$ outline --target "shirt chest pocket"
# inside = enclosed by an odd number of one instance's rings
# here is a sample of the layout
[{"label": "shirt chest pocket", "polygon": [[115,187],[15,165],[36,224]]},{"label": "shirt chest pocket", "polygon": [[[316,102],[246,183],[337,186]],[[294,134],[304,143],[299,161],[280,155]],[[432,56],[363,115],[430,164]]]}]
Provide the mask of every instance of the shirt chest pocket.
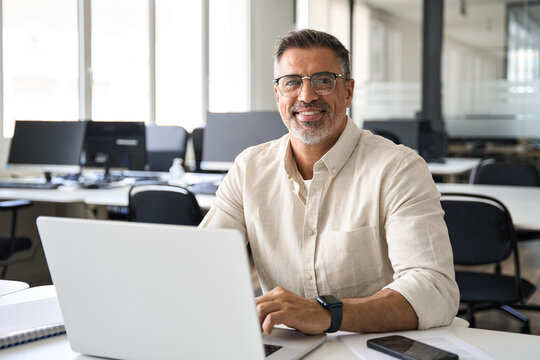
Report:
[{"label": "shirt chest pocket", "polygon": [[348,297],[361,297],[370,295],[378,291],[384,286],[383,281],[384,263],[383,259],[384,255],[380,244],[377,226],[367,226],[348,231],[327,231],[321,235],[321,245],[323,265],[329,287],[333,293]]}]

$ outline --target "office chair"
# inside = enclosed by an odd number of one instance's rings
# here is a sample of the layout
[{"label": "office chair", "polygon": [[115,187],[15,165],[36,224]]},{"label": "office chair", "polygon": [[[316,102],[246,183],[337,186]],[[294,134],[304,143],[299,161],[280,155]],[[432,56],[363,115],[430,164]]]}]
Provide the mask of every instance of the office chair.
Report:
[{"label": "office chair", "polygon": [[533,310],[540,310],[539,306],[525,304],[526,299],[530,297],[535,291],[535,286],[521,277],[518,249],[516,243],[516,237],[511,217],[507,209],[502,202],[489,196],[455,193],[443,193],[441,199],[441,204],[445,213],[444,218],[447,225],[453,252],[455,265],[467,266],[497,264],[513,255],[514,267],[514,275],[473,271],[456,271],[456,279],[460,292],[460,302],[467,307],[459,310],[458,314],[466,314],[471,327],[476,327],[474,314],[479,311],[489,309],[500,309],[522,322],[520,330],[523,333],[530,333],[529,318],[516,310],[520,309]]},{"label": "office chair", "polygon": [[175,158],[180,158],[185,162],[185,156],[188,138],[188,133],[182,126],[164,126],[150,125],[146,127],[146,138],[147,160],[150,171],[168,171],[172,164]]},{"label": "office chair", "polygon": [[204,133],[205,127],[200,127],[193,129],[191,135],[194,152],[195,158],[195,169],[192,169],[196,172],[201,172],[202,151],[203,147]]},{"label": "office chair", "polygon": [[137,222],[184,225],[197,225],[201,222],[203,217],[201,209],[194,195],[189,191],[182,187],[170,185],[166,185],[149,184],[147,185],[136,185],[131,188],[129,192],[129,220]]},{"label": "office chair", "polygon": [[525,158],[515,158],[503,159],[489,158],[481,161],[472,171],[470,179],[470,184],[501,185],[526,186],[540,186],[540,171],[537,165],[532,160]]},{"label": "office chair", "polygon": [[31,206],[32,202],[24,200],[9,200],[0,202],[0,211],[12,211],[10,233],[9,237],[4,237],[0,238],[0,264],[4,266],[0,275],[0,279],[4,279],[8,268],[8,261],[14,253],[31,248],[32,244],[30,239],[26,237],[17,237],[16,232],[17,214],[19,209]]},{"label": "office chair", "polygon": [[399,137],[393,133],[389,131],[385,130],[375,129],[371,131],[376,135],[378,135],[390,140],[396,144],[398,145],[401,144],[401,141]]},{"label": "office chair", "polygon": [[[540,170],[535,162],[527,158],[513,158],[503,159],[489,158],[483,160],[475,167],[471,173],[470,180],[470,184],[497,185],[528,186],[540,186]],[[540,232],[536,231],[516,230],[518,241],[528,240],[540,238]]]}]

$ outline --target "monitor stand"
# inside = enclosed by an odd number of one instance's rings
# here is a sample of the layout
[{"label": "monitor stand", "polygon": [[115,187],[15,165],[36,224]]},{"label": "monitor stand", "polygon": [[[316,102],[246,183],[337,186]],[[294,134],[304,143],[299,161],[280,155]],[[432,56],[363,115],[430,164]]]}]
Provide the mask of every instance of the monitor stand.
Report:
[{"label": "monitor stand", "polygon": [[52,181],[52,173],[47,171],[45,171],[44,174],[45,179],[46,183],[51,183]]}]

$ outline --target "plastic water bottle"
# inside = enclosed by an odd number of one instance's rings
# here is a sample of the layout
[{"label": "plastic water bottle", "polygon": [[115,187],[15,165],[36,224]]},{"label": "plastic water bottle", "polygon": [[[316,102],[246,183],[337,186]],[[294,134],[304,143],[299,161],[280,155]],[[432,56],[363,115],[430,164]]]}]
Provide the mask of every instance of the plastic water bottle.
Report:
[{"label": "plastic water bottle", "polygon": [[179,158],[175,158],[172,165],[169,170],[169,184],[174,185],[182,186],[184,187],[187,185],[185,179],[185,171],[183,167],[183,160]]}]

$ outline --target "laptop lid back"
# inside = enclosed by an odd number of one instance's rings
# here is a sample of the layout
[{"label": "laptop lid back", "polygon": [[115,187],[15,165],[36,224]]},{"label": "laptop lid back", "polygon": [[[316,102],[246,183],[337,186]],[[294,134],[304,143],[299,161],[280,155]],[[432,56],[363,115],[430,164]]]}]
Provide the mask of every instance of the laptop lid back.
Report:
[{"label": "laptop lid back", "polygon": [[123,359],[216,358],[235,353],[235,358],[256,359],[264,358],[261,337],[244,240],[241,234],[233,230],[201,230],[193,227],[65,218],[39,217],[37,223],[53,282],[56,287],[68,337],[73,350],[85,354]]}]

